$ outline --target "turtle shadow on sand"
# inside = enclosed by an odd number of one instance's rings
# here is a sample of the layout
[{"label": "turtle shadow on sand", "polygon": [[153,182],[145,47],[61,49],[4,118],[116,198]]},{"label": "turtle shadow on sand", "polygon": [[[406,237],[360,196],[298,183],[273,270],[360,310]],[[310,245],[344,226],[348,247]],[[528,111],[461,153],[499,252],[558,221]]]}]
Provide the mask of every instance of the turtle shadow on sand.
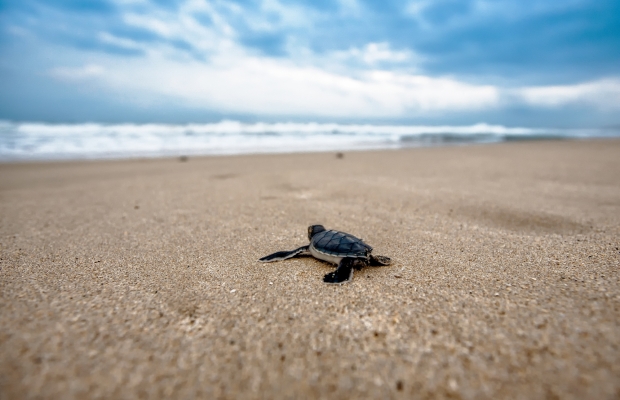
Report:
[{"label": "turtle shadow on sand", "polygon": [[347,233],[333,230],[327,230],[321,225],[313,225],[308,227],[308,237],[311,243],[291,251],[280,251],[261,258],[257,261],[264,262],[272,262],[284,260],[294,257],[308,255],[338,266],[336,271],[326,274],[323,281],[332,284],[340,284],[351,281],[354,269],[359,270],[366,266],[384,266],[392,263],[389,257],[372,255],[372,248],[360,239]]}]

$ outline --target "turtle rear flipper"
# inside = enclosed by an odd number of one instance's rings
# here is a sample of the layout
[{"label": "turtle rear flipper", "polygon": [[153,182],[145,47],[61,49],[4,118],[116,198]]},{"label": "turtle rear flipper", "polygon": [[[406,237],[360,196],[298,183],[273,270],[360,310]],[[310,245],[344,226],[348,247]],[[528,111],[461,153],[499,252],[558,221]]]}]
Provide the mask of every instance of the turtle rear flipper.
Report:
[{"label": "turtle rear flipper", "polygon": [[291,251],[283,251],[277,252],[261,258],[257,261],[264,262],[272,262],[279,261],[291,258],[300,255],[310,255],[308,248],[310,246],[303,246]]},{"label": "turtle rear flipper", "polygon": [[323,280],[325,283],[336,284],[340,284],[348,282],[352,280],[353,272],[354,268],[359,270],[362,265],[360,265],[360,259],[358,258],[344,257],[340,262],[336,270],[336,271],[329,273],[325,275]]},{"label": "turtle rear flipper", "polygon": [[389,257],[381,256],[375,256],[371,254],[370,257],[370,266],[386,266],[391,264],[391,260]]}]

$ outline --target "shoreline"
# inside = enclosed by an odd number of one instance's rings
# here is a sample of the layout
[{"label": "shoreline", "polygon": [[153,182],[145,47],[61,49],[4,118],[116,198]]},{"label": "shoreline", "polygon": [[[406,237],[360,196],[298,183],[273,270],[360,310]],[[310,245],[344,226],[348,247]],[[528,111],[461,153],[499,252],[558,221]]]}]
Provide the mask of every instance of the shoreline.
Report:
[{"label": "shoreline", "polygon": [[620,130],[611,127],[591,128],[561,128],[511,127],[481,123],[470,125],[367,125],[316,123],[260,123],[248,124],[235,121],[225,121],[209,124],[103,124],[93,123],[59,124],[33,123],[13,123],[0,121],[0,162],[83,159],[114,159],[186,156],[249,154],[269,154],[301,152],[357,151],[427,147],[450,145],[486,144],[517,141],[615,139],[620,138]]},{"label": "shoreline", "polygon": [[115,155],[108,155],[77,157],[72,158],[68,155],[54,155],[49,157],[0,159],[0,165],[25,164],[100,162],[166,160],[192,159],[210,157],[264,156],[280,155],[323,154],[371,152],[395,151],[431,148],[454,147],[485,146],[516,143],[573,142],[584,142],[615,141],[620,140],[620,137],[613,136],[607,137],[577,138],[565,137],[546,137],[508,138],[496,141],[486,142],[444,142],[406,145],[408,144],[372,147],[362,147],[288,151],[284,150],[279,151],[273,150],[240,152],[204,153],[179,152],[171,154]]}]

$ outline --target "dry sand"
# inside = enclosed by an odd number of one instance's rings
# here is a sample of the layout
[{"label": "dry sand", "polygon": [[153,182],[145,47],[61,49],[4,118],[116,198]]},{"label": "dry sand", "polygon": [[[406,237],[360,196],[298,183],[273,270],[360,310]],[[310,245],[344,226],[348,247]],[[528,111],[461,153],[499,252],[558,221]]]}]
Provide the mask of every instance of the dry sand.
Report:
[{"label": "dry sand", "polygon": [[[333,154],[264,155],[154,160],[16,164],[0,164],[0,398],[249,398],[524,398],[620,398],[620,140],[582,142],[564,141],[350,153],[339,159]],[[306,227],[315,222],[362,237],[380,254],[393,257],[393,266],[356,271],[353,282],[342,286],[323,284],[322,277],[333,268],[309,257],[268,264],[255,262],[260,256],[306,244]]]}]

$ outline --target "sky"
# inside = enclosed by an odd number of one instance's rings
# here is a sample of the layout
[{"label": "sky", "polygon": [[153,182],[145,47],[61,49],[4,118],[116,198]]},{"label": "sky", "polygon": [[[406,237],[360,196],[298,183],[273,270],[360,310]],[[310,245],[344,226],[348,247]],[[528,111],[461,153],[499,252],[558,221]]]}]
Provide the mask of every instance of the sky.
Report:
[{"label": "sky", "polygon": [[250,122],[299,121],[393,124],[474,124],[479,122],[512,126],[588,127],[620,126],[620,2],[616,0],[448,0],[374,1],[350,0],[328,1],[239,0],[223,1],[191,0],[0,0],[0,119],[12,121],[134,123],[199,123],[231,119]]}]

